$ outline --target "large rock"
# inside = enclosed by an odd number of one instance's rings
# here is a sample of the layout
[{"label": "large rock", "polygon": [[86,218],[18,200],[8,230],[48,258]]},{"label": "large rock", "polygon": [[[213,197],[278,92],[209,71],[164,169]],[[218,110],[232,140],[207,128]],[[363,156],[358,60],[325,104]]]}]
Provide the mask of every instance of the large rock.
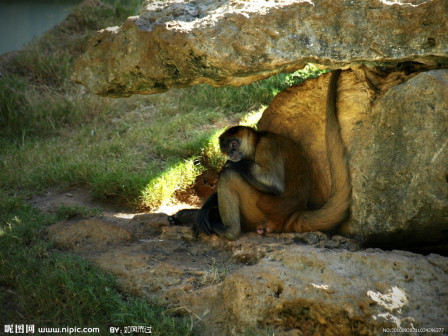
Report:
[{"label": "large rock", "polygon": [[408,61],[447,66],[448,50],[448,2],[444,0],[406,0],[394,1],[360,0],[356,1],[336,0],[307,1],[303,0],[264,1],[210,0],[187,0],[151,1],[144,2],[142,13],[138,16],[129,18],[122,26],[104,29],[90,40],[86,53],[77,61],[72,79],[87,86],[94,92],[101,95],[124,96],[136,93],[148,94],[162,92],[174,87],[183,87],[195,84],[206,83],[217,86],[233,85],[240,86],[277,73],[299,69],[310,62],[333,68],[350,67],[360,63],[383,66]]},{"label": "large rock", "polygon": [[[447,259],[433,254],[427,258],[418,255],[396,251],[388,253],[378,250],[370,250],[362,252],[333,251],[300,246],[291,246],[290,248],[272,252],[255,266],[242,268],[225,278],[220,294],[228,315],[228,334],[241,335],[247,327],[280,327],[280,330],[296,330],[292,335],[378,335],[383,333],[385,328],[416,328],[428,326],[446,325],[448,317],[444,317],[438,312],[440,308],[448,303],[448,290],[440,286],[448,285],[448,276],[438,277],[437,272],[447,272]],[[435,291],[439,291],[439,297],[433,296]]]},{"label": "large rock", "polygon": [[[353,235],[365,242],[388,247],[395,247],[446,244],[448,238],[448,70],[434,70],[417,74],[404,71],[379,71],[360,67],[342,73],[339,82],[337,105],[343,138],[348,150],[349,163],[353,187],[351,217],[341,230],[345,233]],[[276,96],[264,113],[258,125],[259,129],[269,130],[286,135],[303,144],[321,174],[320,179],[325,182],[322,190],[329,191],[329,172],[324,139],[325,98],[329,76],[325,75],[288,89]]]},{"label": "large rock", "polygon": [[[426,256],[400,251],[385,252],[378,249],[360,250],[354,242],[337,236],[330,239],[323,233],[258,235],[254,233],[245,234],[237,241],[228,241],[213,237],[202,236],[193,240],[190,228],[169,226],[165,214],[149,214],[118,222],[105,218],[63,222],[49,228],[50,238],[61,247],[71,249],[116,275],[124,292],[167,305],[167,311],[176,314],[189,314],[200,335],[220,335],[267,334],[267,330],[279,335],[378,335],[384,332],[383,328],[445,328],[448,324],[448,258],[433,254]],[[104,231],[107,227],[109,232],[117,233],[117,238],[103,243]],[[303,240],[313,245],[303,244]]]}]

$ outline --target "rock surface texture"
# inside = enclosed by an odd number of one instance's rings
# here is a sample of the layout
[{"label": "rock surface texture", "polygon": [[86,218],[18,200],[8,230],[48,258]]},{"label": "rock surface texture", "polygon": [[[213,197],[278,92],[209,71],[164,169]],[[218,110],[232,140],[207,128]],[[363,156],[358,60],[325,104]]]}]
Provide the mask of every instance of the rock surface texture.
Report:
[{"label": "rock surface texture", "polygon": [[[385,328],[446,328],[448,324],[448,258],[433,254],[426,256],[400,251],[387,252],[377,249],[360,250],[356,243],[345,238],[336,236],[331,239],[321,233],[268,235],[245,234],[239,240],[232,242],[205,236],[194,239],[190,227],[168,226],[167,216],[163,214],[136,215],[132,220],[112,220],[104,217],[62,222],[48,228],[50,238],[61,248],[70,249],[116,275],[122,289],[127,293],[168,305],[167,311],[177,315],[189,313],[199,335],[220,335],[267,334],[267,330],[278,335],[382,335]],[[113,240],[104,232],[117,233]]]},{"label": "rock surface texture", "polygon": [[448,2],[444,0],[399,0],[395,1],[375,0],[348,1],[344,0],[268,0],[264,1],[222,0],[185,0],[145,1],[140,16],[129,18],[122,26],[103,29],[90,40],[86,53],[77,61],[72,79],[87,86],[98,95],[125,96],[137,93],[148,94],[162,92],[174,87],[183,87],[201,83],[207,83],[215,86],[244,85],[277,73],[299,69],[309,62],[332,68],[348,68],[360,63],[384,66],[413,61],[435,66],[448,65]]},{"label": "rock surface texture", "polygon": [[[347,147],[353,190],[350,220],[341,228],[343,233],[352,235],[366,242],[378,245],[393,247],[446,244],[448,240],[448,70],[435,70],[418,73],[392,70],[384,71],[359,67],[342,73],[339,82],[337,108],[343,139]],[[258,129],[268,130],[290,137],[303,146],[322,175],[320,179],[327,182],[324,190],[329,191],[329,171],[324,140],[326,92],[329,76],[325,75],[289,88],[276,96],[259,121]]]}]

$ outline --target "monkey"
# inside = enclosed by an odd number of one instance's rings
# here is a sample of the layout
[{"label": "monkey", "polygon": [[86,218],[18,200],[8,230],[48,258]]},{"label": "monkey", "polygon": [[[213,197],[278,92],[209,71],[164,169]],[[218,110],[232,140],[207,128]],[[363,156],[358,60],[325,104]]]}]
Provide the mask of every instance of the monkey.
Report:
[{"label": "monkey", "polygon": [[219,174],[217,192],[210,196],[199,211],[194,214],[193,230],[197,233],[214,234],[232,240],[237,239],[242,232],[255,231],[260,234],[275,232],[296,232],[325,231],[333,228],[347,216],[351,200],[351,184],[345,150],[341,137],[339,124],[336,117],[337,81],[341,70],[334,70],[331,75],[327,97],[325,135],[327,156],[329,161],[331,185],[330,196],[323,206],[316,210],[312,200],[312,170],[304,151],[300,145],[285,137],[271,132],[260,131],[244,126],[235,126],[228,129],[219,137],[220,149],[228,159]]}]

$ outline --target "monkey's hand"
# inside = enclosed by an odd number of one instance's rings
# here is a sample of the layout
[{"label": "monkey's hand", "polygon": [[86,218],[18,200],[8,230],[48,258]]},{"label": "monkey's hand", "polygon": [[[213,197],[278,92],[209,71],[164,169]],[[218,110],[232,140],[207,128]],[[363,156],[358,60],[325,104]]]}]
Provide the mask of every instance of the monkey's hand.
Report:
[{"label": "monkey's hand", "polygon": [[227,161],[224,167],[226,169],[231,169],[236,172],[248,183],[253,187],[262,192],[276,196],[280,196],[283,192],[277,177],[273,174],[270,175],[265,173],[264,174],[260,172],[261,170],[259,165],[255,162],[251,160],[245,159],[236,162],[232,161]]},{"label": "monkey's hand", "polygon": [[238,161],[235,161],[227,160],[224,166],[224,168],[232,169],[238,172],[250,170],[254,163],[256,162],[246,159],[242,159]]},{"label": "monkey's hand", "polygon": [[235,161],[227,160],[224,165],[223,168],[224,169],[233,169],[238,170],[238,167],[242,167],[241,162],[242,161],[247,161],[249,160],[245,160]]}]

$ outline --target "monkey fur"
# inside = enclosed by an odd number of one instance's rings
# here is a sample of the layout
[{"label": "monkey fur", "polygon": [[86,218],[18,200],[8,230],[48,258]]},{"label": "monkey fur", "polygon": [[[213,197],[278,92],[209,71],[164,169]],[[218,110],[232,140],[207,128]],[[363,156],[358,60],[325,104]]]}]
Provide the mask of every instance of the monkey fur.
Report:
[{"label": "monkey fur", "polygon": [[[331,186],[330,196],[323,206],[315,210],[316,205],[312,203],[312,169],[301,147],[288,138],[270,132],[260,131],[244,126],[234,126],[225,131],[219,138],[221,151],[228,159],[219,175],[217,192],[211,195],[199,212],[194,213],[189,219],[196,233],[202,232],[209,235],[213,233],[231,240],[237,239],[242,231],[255,231],[261,234],[265,232],[298,232],[321,231],[332,229],[346,217],[351,200],[351,185],[345,152],[336,115],[337,81],[341,70],[335,70],[331,75],[327,97],[325,138],[327,154],[330,168]],[[170,221],[174,223],[179,214],[170,217]]]}]

